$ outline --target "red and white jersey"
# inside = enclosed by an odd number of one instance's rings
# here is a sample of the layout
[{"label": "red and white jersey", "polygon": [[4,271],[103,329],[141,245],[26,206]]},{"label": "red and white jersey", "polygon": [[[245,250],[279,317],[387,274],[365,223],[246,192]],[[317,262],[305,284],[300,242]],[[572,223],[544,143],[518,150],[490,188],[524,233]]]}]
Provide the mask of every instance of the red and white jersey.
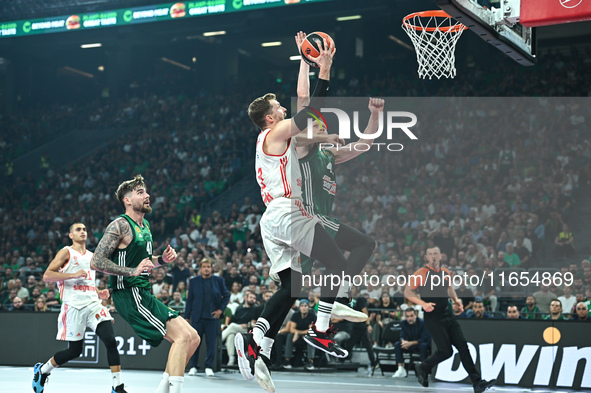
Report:
[{"label": "red and white jersey", "polygon": [[296,199],[301,199],[302,195],[301,187],[302,179],[297,153],[291,138],[288,142],[287,150],[281,155],[271,155],[264,152],[263,147],[265,139],[271,129],[267,129],[259,134],[257,141],[255,166],[257,181],[261,189],[261,196],[266,206],[273,200],[282,197]]},{"label": "red and white jersey", "polygon": [[74,273],[80,270],[85,270],[88,275],[84,278],[72,279],[58,282],[59,289],[62,302],[70,307],[79,308],[85,307],[91,303],[100,301],[96,291],[95,282],[95,271],[90,268],[90,263],[93,253],[87,250],[83,255],[71,247],[65,247],[69,252],[69,260],[57,271],[61,273]]}]

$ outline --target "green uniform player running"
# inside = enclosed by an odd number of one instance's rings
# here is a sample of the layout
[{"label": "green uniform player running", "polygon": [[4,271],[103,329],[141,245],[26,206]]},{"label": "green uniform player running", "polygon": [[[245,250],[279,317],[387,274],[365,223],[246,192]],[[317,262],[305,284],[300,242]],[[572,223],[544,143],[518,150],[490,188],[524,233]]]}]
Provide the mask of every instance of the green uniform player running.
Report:
[{"label": "green uniform player running", "polygon": [[125,210],[125,214],[121,215],[109,224],[91,259],[91,268],[111,275],[110,286],[114,305],[119,313],[131,326],[138,335],[154,346],[159,345],[164,338],[172,343],[165,371],[156,393],[181,393],[185,368],[189,360],[199,345],[200,339],[197,333],[186,320],[178,317],[178,313],[170,309],[152,295],[148,276],[153,268],[172,262],[176,259],[176,252],[169,244],[161,256],[153,256],[153,241],[148,221],[144,218],[145,214],[151,212],[150,199],[142,176],[138,175],[133,179],[126,181],[119,185],[116,194],[117,198]]}]

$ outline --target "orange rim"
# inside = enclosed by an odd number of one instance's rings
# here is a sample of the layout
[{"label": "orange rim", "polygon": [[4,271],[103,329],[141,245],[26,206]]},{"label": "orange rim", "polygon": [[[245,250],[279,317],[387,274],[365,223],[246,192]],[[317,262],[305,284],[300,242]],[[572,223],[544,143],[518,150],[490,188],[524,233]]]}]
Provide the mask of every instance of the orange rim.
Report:
[{"label": "orange rim", "polygon": [[448,33],[449,32],[456,33],[461,31],[468,28],[464,25],[458,22],[455,26],[439,27],[430,27],[416,26],[410,23],[411,19],[417,16],[423,18],[435,17],[439,17],[453,19],[452,17],[442,10],[435,10],[431,11],[425,11],[417,12],[410,14],[403,18],[403,25],[411,29],[418,31],[424,31],[433,32],[437,30]]}]

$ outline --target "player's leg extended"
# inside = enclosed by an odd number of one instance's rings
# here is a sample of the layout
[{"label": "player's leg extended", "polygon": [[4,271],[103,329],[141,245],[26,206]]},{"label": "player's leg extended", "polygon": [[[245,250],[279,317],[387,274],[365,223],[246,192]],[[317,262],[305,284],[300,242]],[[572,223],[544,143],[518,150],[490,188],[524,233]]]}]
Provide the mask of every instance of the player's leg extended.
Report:
[{"label": "player's leg extended", "polygon": [[359,274],[363,269],[375,249],[376,243],[372,238],[349,226],[341,223],[338,231],[335,237],[335,241],[340,249],[351,251],[347,259],[347,265],[345,269],[345,274],[351,276]]},{"label": "player's leg extended", "polygon": [[195,330],[187,321],[180,317],[176,317],[168,320],[166,324],[166,334],[164,338],[171,342],[171,346],[165,372],[169,375],[170,393],[174,393],[181,392],[184,379],[184,374],[185,368],[193,354],[199,345],[200,341],[200,337]]},{"label": "player's leg extended", "polygon": [[112,321],[102,321],[96,328],[96,333],[105,346],[107,351],[107,358],[111,371],[113,380],[112,382],[113,392],[125,392],[123,384],[121,381],[121,363],[113,328]]}]

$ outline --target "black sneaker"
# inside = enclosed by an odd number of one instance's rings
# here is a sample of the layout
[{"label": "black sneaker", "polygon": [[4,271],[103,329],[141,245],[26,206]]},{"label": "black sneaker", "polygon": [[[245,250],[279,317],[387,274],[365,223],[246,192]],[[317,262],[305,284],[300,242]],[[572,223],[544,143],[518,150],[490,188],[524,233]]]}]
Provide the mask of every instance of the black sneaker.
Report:
[{"label": "black sneaker", "polygon": [[238,355],[238,365],[241,373],[247,381],[251,381],[255,379],[255,363],[259,355],[260,348],[254,340],[252,333],[240,333],[235,335],[235,344],[236,352]]},{"label": "black sneaker", "polygon": [[489,381],[481,380],[474,386],[474,392],[477,393],[481,393],[485,391],[491,387],[496,383],[496,379],[493,379]]},{"label": "black sneaker", "polygon": [[124,384],[121,384],[116,387],[112,389],[112,393],[127,393],[125,389],[124,388]]},{"label": "black sneaker", "polygon": [[424,370],[422,366],[422,362],[416,362],[415,365],[415,370],[418,381],[423,387],[428,387],[428,375],[427,371]]},{"label": "black sneaker", "polygon": [[338,344],[334,341],[334,336],[335,330],[331,327],[325,332],[321,332],[316,329],[316,325],[314,324],[309,328],[308,332],[304,338],[305,341],[312,346],[338,358],[346,358],[348,355],[348,351],[344,349]]},{"label": "black sneaker", "polygon": [[32,382],[32,387],[34,392],[37,393],[42,393],[44,390],[44,386],[47,381],[48,376],[50,375],[49,373],[45,374],[42,374],[41,369],[43,365],[43,363],[37,363],[34,367],[34,376]]}]

